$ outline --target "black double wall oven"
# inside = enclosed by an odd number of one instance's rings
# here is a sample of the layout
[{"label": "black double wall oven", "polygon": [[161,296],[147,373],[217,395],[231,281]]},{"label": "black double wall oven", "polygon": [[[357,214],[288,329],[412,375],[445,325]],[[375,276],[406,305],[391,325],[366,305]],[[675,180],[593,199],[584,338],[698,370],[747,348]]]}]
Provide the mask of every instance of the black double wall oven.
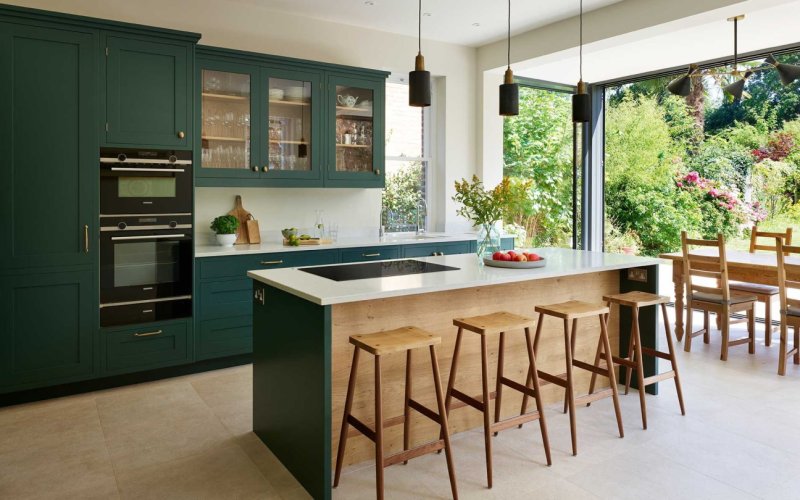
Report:
[{"label": "black double wall oven", "polygon": [[112,326],[133,324],[177,318],[190,317],[192,312],[192,272],[193,238],[192,160],[190,151],[115,149],[102,148],[100,157],[100,326]]}]

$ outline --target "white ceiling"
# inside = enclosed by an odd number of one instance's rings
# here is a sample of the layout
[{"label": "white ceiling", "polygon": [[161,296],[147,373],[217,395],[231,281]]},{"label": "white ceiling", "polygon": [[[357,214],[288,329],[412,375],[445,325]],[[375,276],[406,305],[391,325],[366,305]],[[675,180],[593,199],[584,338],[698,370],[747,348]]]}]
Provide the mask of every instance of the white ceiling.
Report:
[{"label": "white ceiling", "polygon": [[[800,0],[750,0],[744,4],[707,13],[588,45],[584,50],[584,81],[597,82],[617,79],[639,74],[733,55],[733,24],[727,21],[727,17],[742,14],[747,15],[739,24],[739,53],[745,53],[785,45],[800,43],[800,32],[796,29],[800,24]],[[515,75],[560,83],[575,84],[578,78],[578,50],[575,48],[513,65]]]},{"label": "white ceiling", "polygon": [[[232,1],[256,5],[268,9],[322,20],[417,37],[418,2],[414,0],[234,0]],[[422,11],[431,15],[422,18],[422,38],[469,46],[478,46],[504,38],[507,28],[507,2],[502,0],[422,0]],[[579,0],[511,0],[512,17],[511,25],[513,35],[578,15],[579,10]],[[619,0],[584,0],[584,13],[623,1]]]}]

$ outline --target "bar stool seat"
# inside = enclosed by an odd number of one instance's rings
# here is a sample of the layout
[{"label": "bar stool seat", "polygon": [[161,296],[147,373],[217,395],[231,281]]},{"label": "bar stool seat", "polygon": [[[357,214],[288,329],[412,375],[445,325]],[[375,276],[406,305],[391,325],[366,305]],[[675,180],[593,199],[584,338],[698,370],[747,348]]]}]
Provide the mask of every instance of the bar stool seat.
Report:
[{"label": "bar stool seat", "polygon": [[[607,295],[602,298],[610,307],[612,303],[631,308],[632,318],[628,355],[624,358],[616,356],[612,356],[613,363],[626,367],[626,375],[625,394],[629,394],[633,371],[636,371],[639,394],[643,428],[647,430],[647,423],[645,393],[645,386],[665,380],[674,379],[679,403],[682,415],[685,415],[685,410],[679,374],[666,306],[671,298],[646,292],[634,291],[624,293]],[[667,337],[668,353],[642,346],[639,323],[639,310],[643,307],[660,305]],[[644,378],[644,355],[668,360],[671,364],[671,370]],[[605,355],[601,341],[597,347],[595,362],[596,366]],[[593,393],[596,377],[593,373],[589,392]]]},{"label": "bar stool seat", "polygon": [[[536,364],[530,330],[535,324],[534,319],[507,312],[496,312],[490,314],[454,319],[453,323],[458,329],[449,380],[446,393],[445,407],[447,412],[457,407],[452,402],[453,397],[460,401],[459,407],[468,405],[484,414],[484,442],[486,461],[488,487],[492,488],[492,448],[491,437],[501,431],[535,420],[539,422],[547,464],[552,465],[549,442],[538,377],[529,378],[526,386],[503,376],[504,362],[505,336],[507,331],[524,330],[529,364],[529,373],[536,373]],[[481,372],[482,392],[480,396],[471,396],[455,388],[461,343],[464,329],[480,335],[481,349]],[[523,411],[518,415],[500,421],[503,386],[522,393],[535,398],[537,410],[528,414]],[[499,341],[496,389],[494,394],[489,392],[487,335],[499,333]],[[490,415],[490,399],[495,399],[493,422]]]},{"label": "bar stool seat", "polygon": [[[458,499],[455,473],[450,442],[447,415],[435,347],[441,343],[441,338],[417,327],[409,326],[392,330],[367,334],[352,335],[349,339],[354,348],[335,467],[334,488],[339,484],[348,434],[350,426],[375,443],[377,498],[383,500],[384,494],[383,468],[444,449],[453,498]],[[405,390],[404,414],[401,419],[404,425],[403,442],[403,451],[384,457],[383,431],[388,421],[395,421],[399,418],[383,419],[381,356],[406,351]],[[356,383],[359,354],[362,350],[374,355],[375,389],[375,422],[372,428],[351,414]],[[412,398],[412,376],[411,371],[413,351],[425,347],[429,348],[438,412],[433,411]],[[412,409],[440,425],[440,436],[437,440],[410,448],[410,413]]]},{"label": "bar stool seat", "polygon": [[[609,397],[613,399],[614,407],[620,438],[624,437],[622,419],[607,330],[607,320],[609,309],[607,305],[573,300],[565,302],[534,307],[539,316],[534,343],[534,351],[538,350],[545,314],[563,320],[566,364],[566,372],[558,375],[539,370],[538,375],[545,383],[551,383],[565,388],[565,412],[569,412],[571,438],[573,455],[577,455],[577,436],[575,406],[577,402],[588,403]],[[604,347],[605,366],[600,366],[597,360],[592,364],[574,359],[577,333],[578,319],[593,317],[598,317],[601,329],[599,341]],[[590,393],[579,397],[575,397],[573,367],[579,368],[609,378],[610,388],[597,393]],[[527,403],[527,395],[523,396],[522,409],[524,413]],[[532,379],[532,373],[529,372],[528,381]]]}]

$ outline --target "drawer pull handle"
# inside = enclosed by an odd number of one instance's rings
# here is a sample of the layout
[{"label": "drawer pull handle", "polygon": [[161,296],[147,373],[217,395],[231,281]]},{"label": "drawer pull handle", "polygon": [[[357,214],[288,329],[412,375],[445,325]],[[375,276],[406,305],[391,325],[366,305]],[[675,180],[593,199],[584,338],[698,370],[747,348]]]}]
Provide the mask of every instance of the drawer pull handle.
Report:
[{"label": "drawer pull handle", "polygon": [[134,336],[139,337],[145,337],[158,335],[162,333],[162,330],[157,330],[155,331],[143,333],[135,333]]},{"label": "drawer pull handle", "polygon": [[382,254],[378,253],[371,253],[367,254],[362,254],[363,257],[378,257]]},{"label": "drawer pull handle", "polygon": [[283,264],[283,260],[276,260],[272,261],[261,261],[261,265],[278,265]]},{"label": "drawer pull handle", "polygon": [[84,253],[88,254],[89,252],[89,227],[88,225],[84,225],[84,229],[83,233],[84,237]]}]

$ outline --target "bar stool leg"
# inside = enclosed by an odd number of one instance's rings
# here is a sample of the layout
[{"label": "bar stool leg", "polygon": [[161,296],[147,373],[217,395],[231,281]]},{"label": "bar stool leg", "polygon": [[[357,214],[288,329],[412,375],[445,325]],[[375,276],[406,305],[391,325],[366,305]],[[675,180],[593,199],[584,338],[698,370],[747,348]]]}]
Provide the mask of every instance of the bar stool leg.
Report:
[{"label": "bar stool leg", "polygon": [[621,412],[618,395],[617,384],[615,378],[613,361],[611,357],[611,349],[607,331],[607,326],[604,315],[599,315],[601,326],[601,334],[604,343],[605,357],[608,370],[608,374],[616,416],[620,437],[623,438],[624,434]]},{"label": "bar stool leg", "polygon": [[359,353],[360,349],[354,346],[354,351],[349,379],[344,412],[337,453],[334,483],[334,488],[338,486],[341,474],[343,458],[345,450],[349,426],[348,419],[350,415],[352,408],[354,389],[356,382]]},{"label": "bar stool leg", "polygon": [[487,477],[488,488],[492,488],[492,448],[490,427],[491,425],[489,405],[488,372],[488,353],[486,335],[480,335],[481,339],[482,384],[483,416]]},{"label": "bar stool leg", "polygon": [[[403,439],[404,451],[409,450],[410,442],[410,424],[411,408],[409,402],[411,398],[412,388],[411,366],[412,364],[412,351],[410,348],[407,352],[406,361],[405,399],[404,410],[404,420]],[[407,460],[402,463],[405,465],[409,462]]]},{"label": "bar stool leg", "polygon": [[747,315],[748,323],[748,334],[749,338],[748,347],[748,354],[755,354],[755,304],[753,304],[753,307],[748,311]]},{"label": "bar stool leg", "polygon": [[788,336],[788,327],[785,321],[785,316],[782,316],[780,331],[779,363],[778,370],[778,374],[782,376],[785,375],[786,367],[787,348]]},{"label": "bar stool leg", "polygon": [[[635,338],[635,350],[637,379],[639,395],[643,429],[647,430],[647,422],[644,379],[643,361],[644,362],[641,345],[641,341],[639,323],[639,306],[632,306],[632,337]],[[617,382],[612,380],[611,383],[614,384]]]},{"label": "bar stool leg", "polygon": [[721,351],[721,355],[720,359],[723,361],[727,361],[728,355],[729,340],[730,330],[730,313],[729,309],[725,306],[723,306],[723,316],[721,319],[722,341]]},{"label": "bar stool leg", "polygon": [[[794,330],[794,343],[793,347],[797,347],[800,346],[800,326],[795,325]],[[800,348],[794,355],[794,359],[793,360],[794,364],[800,364]]]},{"label": "bar stool leg", "polygon": [[671,367],[675,374],[674,378],[675,382],[677,395],[682,415],[685,415],[685,411],[682,390],[673,341],[670,332],[670,324],[666,306],[663,302],[661,306],[665,330],[670,357]]},{"label": "bar stool leg", "polygon": [[446,408],[442,392],[441,380],[435,346],[430,345],[430,352],[434,381],[438,410],[440,418],[441,434],[444,441],[446,460],[451,488],[451,492],[454,500],[458,500],[455,471],[453,461],[449,432],[449,427]]},{"label": "bar stool leg", "polygon": [[[594,366],[598,366],[601,358],[602,352],[602,339],[598,338],[598,344],[596,349],[596,353],[594,361]],[[597,375],[595,372],[592,372],[590,380],[590,384],[588,393],[593,394],[596,383],[596,379]],[[587,407],[591,405],[591,402],[586,404]]]},{"label": "bar stool leg", "polygon": [[[704,332],[703,339],[705,344],[710,344],[710,313],[707,309],[704,313]],[[717,313],[717,319],[719,316]],[[719,325],[719,320],[718,323]]]},{"label": "bar stool leg", "polygon": [[[625,386],[625,390],[624,394],[628,396],[630,388],[634,369],[629,366],[625,366],[626,379]],[[629,348],[628,352],[627,359],[633,361],[634,358],[635,348],[637,340],[634,335],[632,330],[631,332],[629,342]]]},{"label": "bar stool leg", "polygon": [[684,330],[685,331],[684,336],[684,352],[691,352],[692,336],[693,327],[692,320],[693,312],[691,299],[688,302],[686,313],[686,320]]},{"label": "bar stool leg", "polygon": [[383,433],[383,418],[381,376],[381,355],[374,355],[375,387],[375,428],[376,480],[377,496],[378,500],[383,500],[384,496],[384,466]]},{"label": "bar stool leg", "polygon": [[[572,332],[570,343],[571,356],[574,360],[575,352],[576,337],[577,327],[577,318],[573,319],[571,332]],[[568,403],[567,398],[565,393],[563,413],[567,413],[568,409]]]},{"label": "bar stool leg", "polygon": [[768,297],[765,303],[765,346],[771,346],[772,330],[773,330],[772,323],[772,297]]},{"label": "bar stool leg", "polygon": [[525,335],[529,361],[529,371],[532,381],[539,418],[540,429],[548,467],[552,465],[551,455],[543,402],[541,396],[540,386],[533,348],[531,342],[530,328],[525,328]]},{"label": "bar stool leg", "polygon": [[[505,332],[500,332],[499,337],[499,344],[497,373],[496,384],[496,392],[495,405],[494,422],[497,423],[500,419],[501,410],[502,390],[503,386],[502,382],[504,361]],[[498,432],[494,432],[494,436],[498,436]]]},{"label": "bar stool leg", "polygon": [[457,372],[459,355],[463,333],[463,329],[459,326],[458,330],[451,365],[445,399],[445,406],[447,415],[449,416],[449,412],[452,395],[452,391],[454,387]]},{"label": "bar stool leg", "polygon": [[567,384],[566,391],[566,396],[568,399],[568,405],[570,424],[570,429],[573,455],[577,455],[577,445],[576,418],[574,404],[574,393],[573,389],[574,385],[572,367],[573,369],[573,362],[571,348],[571,337],[568,319],[564,319],[564,333],[566,364],[566,380]]},{"label": "bar stool leg", "polygon": [[[533,344],[533,349],[535,353],[538,349],[538,345],[542,330],[544,315],[543,313],[540,313],[538,318],[536,331]],[[525,414],[527,409],[528,395],[523,393],[523,397],[521,406],[520,415]],[[528,374],[526,380],[526,387],[531,387],[532,377],[532,369],[529,365]],[[518,428],[522,428],[523,424],[519,424]]]}]

